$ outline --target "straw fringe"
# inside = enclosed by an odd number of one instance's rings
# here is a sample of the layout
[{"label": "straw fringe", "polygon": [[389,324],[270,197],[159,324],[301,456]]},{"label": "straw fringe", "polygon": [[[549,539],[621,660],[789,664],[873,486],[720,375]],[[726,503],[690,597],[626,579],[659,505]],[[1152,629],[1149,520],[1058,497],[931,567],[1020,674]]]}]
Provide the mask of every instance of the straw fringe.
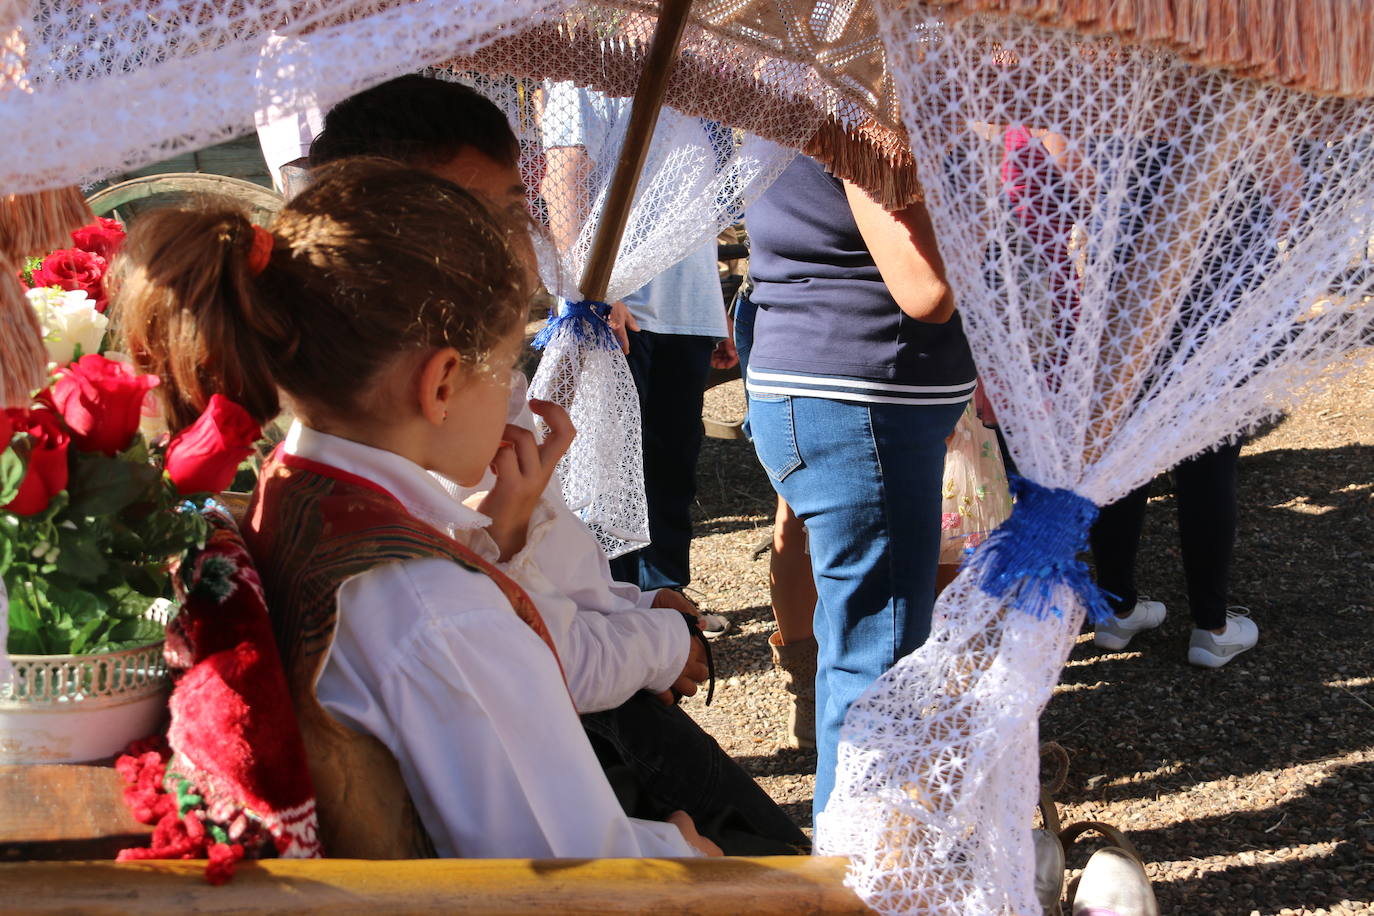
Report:
[{"label": "straw fringe", "polygon": [[47,253],[52,250],[68,246],[70,232],[93,221],[94,217],[79,189],[75,187],[65,187],[53,190],[9,195],[0,198],[0,257],[17,264],[28,256]]},{"label": "straw fringe", "polygon": [[[35,311],[27,302],[14,265],[0,263],[0,409],[29,406],[33,392],[45,385],[47,380],[47,356],[42,341],[42,329]],[[0,443],[1,448],[9,443]]]},{"label": "straw fringe", "polygon": [[[1314,94],[1353,97],[1374,97],[1374,4],[1344,0],[932,0],[950,18],[983,12],[1022,18],[1050,27],[1093,35],[1110,34],[1122,40],[1166,49],[1199,66],[1229,70],[1242,76]],[[902,8],[914,0],[877,0]]]},{"label": "straw fringe", "polygon": [[68,233],[94,219],[78,188],[70,188],[0,197],[0,408],[28,406],[32,392],[45,384],[47,379],[47,355],[42,343],[42,328],[17,276],[25,257],[65,247],[71,238]]}]

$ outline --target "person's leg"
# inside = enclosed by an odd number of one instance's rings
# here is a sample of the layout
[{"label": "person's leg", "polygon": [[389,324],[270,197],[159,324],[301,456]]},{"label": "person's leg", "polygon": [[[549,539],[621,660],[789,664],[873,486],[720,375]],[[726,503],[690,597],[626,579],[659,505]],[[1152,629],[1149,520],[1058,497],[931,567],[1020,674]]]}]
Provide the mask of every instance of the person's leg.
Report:
[{"label": "person's leg", "polygon": [[772,610],[778,629],[768,639],[774,664],[783,673],[785,690],[789,699],[787,743],[794,748],[811,748],[815,746],[815,687],[817,659],[817,644],[813,634],[813,622],[817,597],[804,525],[783,499],[778,497],[773,544],[770,560],[770,598]]},{"label": "person's leg", "polygon": [[644,590],[686,586],[690,581],[691,507],[695,497],[695,472],[703,437],[701,418],[704,392],[714,341],[707,337],[631,331],[628,361],[640,398],[645,488],[651,544],[612,560],[612,576],[618,580],[634,583]]},{"label": "person's leg", "polygon": [[1090,533],[1090,542],[1096,569],[1097,583],[1107,594],[1107,600],[1114,614],[1094,626],[1094,645],[1110,651],[1123,651],[1138,633],[1161,626],[1168,612],[1162,602],[1141,599],[1136,588],[1135,567],[1149,491],[1148,483],[1102,509]]},{"label": "person's leg", "polygon": [[806,525],[818,598],[814,624],[818,644],[817,707],[817,777],[814,810],[822,810],[833,786],[839,731],[850,704],[900,658],[917,648],[928,636],[938,552],[940,489],[946,438],[952,430],[963,405],[924,407],[867,404],[812,398],[750,398],[756,450],[780,493]]},{"label": "person's leg", "polygon": [[[640,394],[645,486],[651,544],[620,561],[612,570],[616,578],[638,584],[644,591],[665,587],[682,588],[690,582],[691,511],[696,491],[696,466],[704,434],[701,418],[706,383],[715,342],[711,337],[631,332],[629,361]],[[634,569],[634,578],[621,578],[621,573]]]},{"label": "person's leg", "polygon": [[640,692],[616,709],[584,715],[581,720],[604,764],[618,764],[634,784],[635,810],[627,811],[633,816],[660,818],[674,810],[686,810],[702,834],[718,843],[727,854],[744,855],[786,854],[805,851],[809,844],[804,834],[755,781],[680,707],[666,705],[648,693]]},{"label": "person's leg", "polygon": [[[625,328],[629,341],[629,351],[626,355],[626,361],[638,395],[641,417],[641,430],[643,425],[643,419],[648,413],[648,401],[650,394],[652,361],[659,336],[650,332],[636,331]],[[609,564],[612,578],[617,581],[638,585],[640,578],[640,551],[635,550],[610,559]],[[645,487],[646,504],[651,520],[654,494],[646,472]],[[650,534],[652,540],[652,527]]]},{"label": "person's leg", "polygon": [[1128,614],[1138,601],[1135,573],[1137,553],[1142,532],[1150,485],[1146,484],[1117,501],[1102,508],[1090,532],[1091,550],[1096,571],[1096,583],[1109,595],[1108,602],[1117,615]]},{"label": "person's leg", "polygon": [[1229,577],[1236,535],[1237,511],[1236,474],[1241,442],[1224,444],[1186,460],[1174,470],[1181,549],[1192,617],[1198,629],[1219,631],[1226,626]]},{"label": "person's leg", "polygon": [[805,527],[783,498],[779,497],[775,516],[773,548],[770,559],[770,592],[772,611],[783,644],[801,643],[813,636],[813,620],[817,597]]}]

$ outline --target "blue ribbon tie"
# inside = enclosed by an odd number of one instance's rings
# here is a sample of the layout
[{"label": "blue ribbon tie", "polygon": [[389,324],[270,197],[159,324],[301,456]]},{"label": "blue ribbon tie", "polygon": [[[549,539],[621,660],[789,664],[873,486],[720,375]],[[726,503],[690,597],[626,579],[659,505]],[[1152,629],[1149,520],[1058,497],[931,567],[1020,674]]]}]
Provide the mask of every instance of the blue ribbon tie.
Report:
[{"label": "blue ribbon tie", "polygon": [[604,302],[583,300],[563,303],[562,307],[551,311],[549,320],[533,339],[531,345],[534,349],[543,350],[551,343],[555,336],[565,329],[580,341],[587,343],[594,349],[620,350],[620,345],[609,325],[611,306]]},{"label": "blue ribbon tie", "polygon": [[1088,617],[1095,623],[1105,620],[1111,612],[1105,592],[1097,586],[1079,553],[1087,549],[1090,529],[1099,512],[1096,504],[1070,490],[1048,488],[1022,477],[1010,474],[1010,485],[1017,502],[1010,517],[990,535],[969,561],[978,586],[988,594],[1002,599],[1010,606],[1042,619],[1051,614],[1061,618],[1063,612],[1054,599],[1055,588],[1062,586],[1074,592],[1085,605]]}]

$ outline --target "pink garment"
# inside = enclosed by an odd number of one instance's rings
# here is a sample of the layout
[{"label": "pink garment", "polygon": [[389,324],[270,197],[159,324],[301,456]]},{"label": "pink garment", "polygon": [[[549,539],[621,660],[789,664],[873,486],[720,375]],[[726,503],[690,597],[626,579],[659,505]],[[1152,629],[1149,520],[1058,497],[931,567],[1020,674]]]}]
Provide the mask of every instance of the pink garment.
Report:
[{"label": "pink garment", "polygon": [[[1003,189],[1011,209],[1024,229],[1024,240],[1031,245],[1017,246],[1017,254],[1027,260],[1022,270],[1043,271],[1049,292],[1062,303],[1055,313],[1054,324],[1056,336],[1065,338],[1077,320],[1080,308],[1080,282],[1069,247],[1074,225],[1078,221],[1072,193],[1063,171],[1041,141],[1022,125],[1012,125],[1004,132],[1004,153],[1001,169]],[[1051,379],[1051,385],[1057,390],[1057,379]]]}]

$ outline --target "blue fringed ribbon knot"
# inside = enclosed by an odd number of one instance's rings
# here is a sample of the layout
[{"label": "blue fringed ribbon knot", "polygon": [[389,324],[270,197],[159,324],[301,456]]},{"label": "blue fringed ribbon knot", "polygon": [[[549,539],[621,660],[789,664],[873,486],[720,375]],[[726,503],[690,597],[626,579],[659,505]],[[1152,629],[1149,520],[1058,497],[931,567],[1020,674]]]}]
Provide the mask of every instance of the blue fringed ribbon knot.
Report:
[{"label": "blue fringed ribbon knot", "polygon": [[608,323],[612,307],[604,302],[583,300],[574,302],[565,302],[561,307],[551,311],[549,320],[533,339],[531,345],[534,349],[543,350],[560,330],[565,328],[579,340],[589,344],[595,349],[620,350],[620,345]]},{"label": "blue fringed ribbon knot", "polygon": [[1073,591],[1084,603],[1089,618],[1095,623],[1104,620],[1111,612],[1104,592],[1098,587],[1078,554],[1087,548],[1090,529],[1099,511],[1094,503],[1070,490],[1048,488],[1013,474],[1009,478],[1016,504],[1010,517],[992,533],[970,561],[978,586],[987,593],[1003,599],[1012,607],[1043,619],[1048,614],[1062,617],[1062,609],[1054,602],[1054,590],[1061,586]]}]

